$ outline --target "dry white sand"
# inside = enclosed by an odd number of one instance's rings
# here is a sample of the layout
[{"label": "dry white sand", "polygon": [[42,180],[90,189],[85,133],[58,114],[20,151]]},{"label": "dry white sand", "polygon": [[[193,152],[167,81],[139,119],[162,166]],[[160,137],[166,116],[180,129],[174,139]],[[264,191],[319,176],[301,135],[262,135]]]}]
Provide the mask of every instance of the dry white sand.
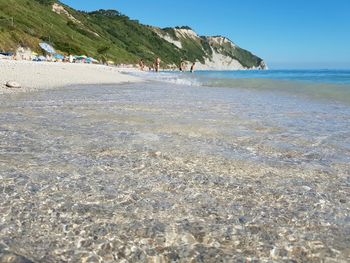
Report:
[{"label": "dry white sand", "polygon": [[[140,82],[142,79],[125,74],[121,72],[128,72],[138,69],[121,68],[99,65],[60,63],[40,62],[5,60],[0,60],[0,94],[7,93],[11,93],[31,91],[41,89],[47,89],[71,85],[88,84],[115,84],[131,82]],[[22,88],[8,88],[5,84],[9,81],[14,81],[20,84]]]}]

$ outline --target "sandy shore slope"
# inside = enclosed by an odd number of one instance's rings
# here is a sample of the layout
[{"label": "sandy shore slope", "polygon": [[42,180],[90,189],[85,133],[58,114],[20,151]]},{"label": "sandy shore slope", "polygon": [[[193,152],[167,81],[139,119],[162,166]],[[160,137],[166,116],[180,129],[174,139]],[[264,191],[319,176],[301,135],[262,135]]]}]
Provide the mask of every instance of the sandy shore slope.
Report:
[{"label": "sandy shore slope", "polygon": [[[0,60],[0,94],[7,93],[22,92],[40,89],[46,89],[70,85],[87,84],[113,84],[129,82],[138,82],[143,80],[138,78],[124,74],[121,72],[137,70],[135,69],[127,69],[97,65],[81,64],[59,63],[33,62],[26,61]],[[13,81],[18,82],[21,86],[21,88],[7,88],[5,85],[7,81]]]}]

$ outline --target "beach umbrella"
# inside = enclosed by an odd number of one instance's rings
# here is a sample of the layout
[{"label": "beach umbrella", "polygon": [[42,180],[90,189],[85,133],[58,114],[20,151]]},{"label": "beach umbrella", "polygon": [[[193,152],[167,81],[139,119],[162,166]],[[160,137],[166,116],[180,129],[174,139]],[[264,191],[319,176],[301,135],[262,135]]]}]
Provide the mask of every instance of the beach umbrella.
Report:
[{"label": "beach umbrella", "polygon": [[87,58],[93,63],[98,63],[99,61],[91,57]]},{"label": "beach umbrella", "polygon": [[43,42],[39,44],[40,47],[48,53],[53,54],[57,53],[56,52],[54,48],[50,45],[44,42]]},{"label": "beach umbrella", "polygon": [[113,64],[111,65],[116,64],[112,61],[107,61],[108,64]]},{"label": "beach umbrella", "polygon": [[79,55],[81,56],[76,56],[76,59],[85,59],[88,57],[84,55]]},{"label": "beach umbrella", "polygon": [[44,56],[40,56],[37,58],[41,61],[46,61],[47,60]]},{"label": "beach umbrella", "polygon": [[0,52],[0,55],[7,56],[12,56],[15,54],[11,52]]},{"label": "beach umbrella", "polygon": [[60,54],[56,54],[53,56],[57,59],[63,60],[64,58],[64,56]]}]

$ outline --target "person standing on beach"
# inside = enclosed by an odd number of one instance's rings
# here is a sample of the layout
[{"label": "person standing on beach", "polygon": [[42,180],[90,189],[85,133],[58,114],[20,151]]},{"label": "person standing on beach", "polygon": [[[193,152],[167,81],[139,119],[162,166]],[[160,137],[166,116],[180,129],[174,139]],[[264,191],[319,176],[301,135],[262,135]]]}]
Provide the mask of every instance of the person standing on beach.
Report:
[{"label": "person standing on beach", "polygon": [[69,59],[68,57],[69,63],[73,63],[73,59],[74,60],[72,55],[70,53],[69,55]]},{"label": "person standing on beach", "polygon": [[194,61],[191,67],[190,72],[193,73],[194,71],[195,63]]},{"label": "person standing on beach", "polygon": [[160,68],[160,63],[161,61],[159,57],[158,56],[155,62],[155,71],[158,72],[159,72]]},{"label": "person standing on beach", "polygon": [[183,72],[183,61],[181,61],[179,67],[179,71],[182,72]]},{"label": "person standing on beach", "polygon": [[141,59],[139,63],[139,64],[141,71],[144,71],[144,67],[145,67],[143,59]]},{"label": "person standing on beach", "polygon": [[181,63],[181,67],[182,71],[186,71],[187,67],[186,63],[184,62],[186,61],[182,61]]}]

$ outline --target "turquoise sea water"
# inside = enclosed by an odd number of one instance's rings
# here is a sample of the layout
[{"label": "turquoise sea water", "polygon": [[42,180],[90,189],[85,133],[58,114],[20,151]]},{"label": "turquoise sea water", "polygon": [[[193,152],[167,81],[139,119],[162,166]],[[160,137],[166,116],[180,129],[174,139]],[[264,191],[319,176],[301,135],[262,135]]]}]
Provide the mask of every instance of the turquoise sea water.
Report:
[{"label": "turquoise sea water", "polygon": [[[349,132],[350,122],[350,70],[269,70],[267,71],[198,71],[194,73],[164,72],[159,74],[151,73],[139,73],[151,81],[158,80],[165,90],[180,87],[184,90],[191,90],[195,95],[187,101],[185,105],[193,103],[201,97],[205,97],[206,102],[203,102],[203,111],[209,111],[212,107],[222,110],[215,102],[215,94],[220,94],[222,100],[230,106],[231,110],[248,122],[264,122],[269,128],[274,127],[282,132],[280,138],[265,138],[264,143],[270,141],[273,146],[284,152],[299,151],[307,154],[319,152],[314,156],[324,156],[317,161],[319,165],[326,167],[336,159],[336,163],[348,163],[350,159],[350,136]],[[275,155],[268,151],[266,160]],[[294,161],[298,164],[301,159],[299,155]],[[277,157],[276,163],[280,163],[281,159]],[[292,138],[298,138],[294,143]],[[217,115],[218,119],[223,118]]]},{"label": "turquoise sea water", "polygon": [[340,84],[350,84],[350,70],[268,70],[266,71],[206,71],[196,72],[196,75],[216,79],[265,79],[276,80],[293,81],[309,83],[317,83]]},{"label": "turquoise sea water", "polygon": [[189,73],[162,73],[157,75],[150,73],[145,74],[151,79],[156,79],[172,83],[196,86],[216,87],[225,88],[236,88],[248,90],[280,92],[287,93],[294,96],[299,96],[331,102],[340,102],[350,105],[350,70],[269,70],[265,71],[198,71],[193,74]]}]

